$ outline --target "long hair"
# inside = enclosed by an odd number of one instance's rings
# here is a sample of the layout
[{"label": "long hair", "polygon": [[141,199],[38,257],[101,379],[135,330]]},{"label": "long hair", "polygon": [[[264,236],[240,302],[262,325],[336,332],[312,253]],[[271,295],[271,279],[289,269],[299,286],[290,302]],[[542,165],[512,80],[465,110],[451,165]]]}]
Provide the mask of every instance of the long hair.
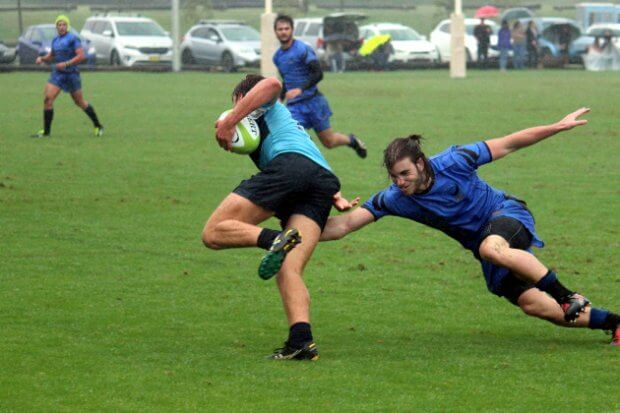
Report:
[{"label": "long hair", "polygon": [[265,78],[263,76],[254,74],[248,74],[242,81],[237,84],[232,93],[233,100],[236,98],[240,98],[244,96],[258,83]]},{"label": "long hair", "polygon": [[384,151],[384,158],[383,163],[389,174],[390,171],[397,162],[408,157],[415,165],[419,158],[423,160],[425,171],[430,172],[431,170],[429,167],[428,160],[421,148],[420,142],[423,138],[419,135],[409,135],[411,136],[400,138],[396,138],[388,145]]}]

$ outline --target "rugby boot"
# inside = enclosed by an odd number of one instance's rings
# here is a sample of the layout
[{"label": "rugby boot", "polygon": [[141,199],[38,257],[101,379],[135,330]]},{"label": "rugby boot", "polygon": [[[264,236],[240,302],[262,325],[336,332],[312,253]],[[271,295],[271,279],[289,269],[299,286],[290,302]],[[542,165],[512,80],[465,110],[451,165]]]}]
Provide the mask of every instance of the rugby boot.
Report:
[{"label": "rugby boot", "polygon": [[361,158],[366,158],[367,156],[367,150],[365,145],[363,141],[362,141],[353,134],[350,134],[349,137],[351,142],[350,145],[355,151],[357,155]]},{"label": "rugby boot", "polygon": [[561,300],[560,305],[564,313],[564,317],[565,321],[570,322],[574,322],[590,303],[588,299],[581,295],[577,293],[573,293],[565,297]]},{"label": "rugby boot", "polygon": [[42,129],[40,130],[34,134],[31,135],[31,138],[45,138],[50,137],[50,134],[45,134],[45,131]]},{"label": "rugby boot", "polygon": [[94,135],[95,137],[99,137],[103,136],[104,132],[104,127],[102,126],[100,127],[95,127],[94,130]]},{"label": "rugby boot", "polygon": [[307,342],[300,348],[291,347],[288,341],[284,343],[284,347],[276,349],[272,355],[268,356],[269,359],[276,360],[308,360],[315,361],[319,359],[319,355],[318,350],[316,344],[312,341]]},{"label": "rugby boot", "polygon": [[289,228],[282,232],[276,237],[266,255],[262,259],[258,271],[260,278],[267,280],[271,278],[278,273],[286,256],[297,244],[301,243],[301,235],[297,229],[293,228]]}]

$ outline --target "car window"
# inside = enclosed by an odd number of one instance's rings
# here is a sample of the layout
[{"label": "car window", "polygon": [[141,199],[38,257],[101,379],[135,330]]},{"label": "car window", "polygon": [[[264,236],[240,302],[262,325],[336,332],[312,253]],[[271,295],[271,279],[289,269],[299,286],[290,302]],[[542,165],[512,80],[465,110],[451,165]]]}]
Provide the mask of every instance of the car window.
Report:
[{"label": "car window", "polygon": [[306,36],[318,36],[319,34],[320,29],[322,25],[321,23],[310,23],[305,33]]},{"label": "car window", "polygon": [[51,40],[58,35],[57,31],[55,27],[43,27],[36,31],[38,36],[42,36],[37,40],[41,41],[46,39]]},{"label": "car window", "polygon": [[84,25],[82,30],[91,31],[94,24],[94,21],[90,20],[91,21],[86,21]]},{"label": "car window", "polygon": [[402,29],[387,29],[381,30],[381,34],[387,34],[391,36],[391,40],[398,41],[409,41],[422,40],[419,34],[413,30],[408,28],[404,28]]},{"label": "car window", "polygon": [[223,27],[220,29],[223,35],[227,40],[235,42],[252,41],[260,41],[260,34],[256,30],[251,27],[247,26],[240,26],[236,27]]},{"label": "car window", "polygon": [[221,38],[217,31],[211,28],[209,28],[207,32],[207,34],[206,38],[216,42],[221,40]]},{"label": "car window", "polygon": [[166,35],[162,28],[154,22],[137,22],[117,21],[116,24],[117,31],[120,36],[166,36]]},{"label": "car window", "polygon": [[103,32],[104,22],[102,21],[94,21],[92,27],[91,32],[95,34],[100,34]]},{"label": "car window", "polygon": [[24,38],[30,40],[32,36],[34,31],[31,27],[27,29],[24,35]]},{"label": "car window", "polygon": [[440,25],[439,31],[443,32],[444,33],[450,33],[450,23],[444,23],[441,27]]},{"label": "car window", "polygon": [[108,31],[113,32],[113,28],[111,23],[107,21],[103,21],[102,24],[101,33]]},{"label": "car window", "polygon": [[300,36],[303,32],[307,25],[307,22],[299,22],[295,25],[294,36]]}]

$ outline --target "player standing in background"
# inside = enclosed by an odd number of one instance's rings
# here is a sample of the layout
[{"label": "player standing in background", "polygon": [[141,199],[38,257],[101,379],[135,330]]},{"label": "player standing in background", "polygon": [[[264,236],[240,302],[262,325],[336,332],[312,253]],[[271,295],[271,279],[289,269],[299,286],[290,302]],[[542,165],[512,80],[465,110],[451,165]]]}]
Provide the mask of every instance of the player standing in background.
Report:
[{"label": "player standing in background", "polygon": [[519,149],[533,145],[555,134],[588,123],[577,118],[590,111],[583,107],[555,123],[526,129],[503,137],[461,146],[454,146],[428,159],[420,148],[420,136],[414,135],[393,140],[384,151],[384,164],[393,182],[391,186],[376,194],[359,208],[351,212],[330,218],[321,237],[321,241],[339,239],[385,216],[392,215],[407,218],[440,230],[458,241],[480,261],[488,290],[520,307],[525,314],[543,319],[563,327],[583,327],[613,331],[612,345],[620,346],[620,315],[598,308],[592,308],[586,298],[562,285],[554,272],[539,261],[531,251],[531,247],[544,247],[536,232],[533,215],[523,202],[493,187],[478,177],[477,167],[500,159]]},{"label": "player standing in background", "polygon": [[[319,354],[311,332],[310,317],[310,297],[303,280],[303,271],[313,252],[330,212],[332,204],[341,211],[356,205],[340,197],[340,183],[317,147],[305,131],[298,125],[284,105],[277,101],[282,87],[278,79],[249,74],[233,91],[234,108],[226,117],[216,122],[216,138],[223,149],[230,150],[236,124],[248,115],[255,119],[261,132],[261,144],[250,156],[261,172],[241,182],[236,189],[223,200],[207,221],[202,234],[203,243],[209,248],[216,250],[228,248],[259,247],[268,250],[259,267],[259,276],[265,280],[275,276],[289,324],[289,336],[283,348],[277,349],[270,357],[276,360],[304,359],[318,360]],[[274,216],[280,219],[283,232],[257,226],[262,222]]]},{"label": "player standing in background", "polygon": [[93,123],[95,136],[102,136],[104,129],[99,120],[92,105],[84,100],[81,88],[81,79],[77,65],[85,59],[85,57],[80,38],[70,31],[70,21],[67,16],[59,15],[55,22],[58,35],[53,39],[50,52],[46,55],[36,59],[36,64],[53,61],[54,66],[44,91],[44,128],[31,136],[36,138],[49,137],[51,132],[51,127],[54,114],[53,103],[62,90],[70,94],[75,104],[84,110]]},{"label": "player standing in background", "polygon": [[353,148],[359,157],[365,158],[368,154],[364,143],[353,134],[347,135],[333,131],[330,125],[331,110],[326,99],[318,90],[316,85],[323,79],[323,73],[318,60],[312,48],[301,41],[294,39],[293,34],[294,23],[290,16],[280,15],[275,19],[274,28],[277,37],[281,44],[280,49],[273,55],[273,61],[278,69],[283,82],[283,88],[280,96],[282,100],[286,99],[287,105],[294,119],[307,129],[314,129],[321,143],[329,149],[344,145]]}]

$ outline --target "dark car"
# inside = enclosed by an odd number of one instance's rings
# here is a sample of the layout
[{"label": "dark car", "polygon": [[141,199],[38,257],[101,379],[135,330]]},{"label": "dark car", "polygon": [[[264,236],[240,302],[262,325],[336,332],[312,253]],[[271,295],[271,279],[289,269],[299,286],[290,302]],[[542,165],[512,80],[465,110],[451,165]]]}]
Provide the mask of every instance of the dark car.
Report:
[{"label": "dark car", "polygon": [[[36,58],[47,54],[51,49],[52,40],[57,36],[56,26],[52,24],[42,24],[28,27],[24,33],[19,39],[16,52],[21,65],[35,64]],[[85,64],[95,64],[95,51],[88,41],[82,39],[82,46],[84,50],[86,58]],[[79,37],[78,33],[72,29],[70,31]]]}]

